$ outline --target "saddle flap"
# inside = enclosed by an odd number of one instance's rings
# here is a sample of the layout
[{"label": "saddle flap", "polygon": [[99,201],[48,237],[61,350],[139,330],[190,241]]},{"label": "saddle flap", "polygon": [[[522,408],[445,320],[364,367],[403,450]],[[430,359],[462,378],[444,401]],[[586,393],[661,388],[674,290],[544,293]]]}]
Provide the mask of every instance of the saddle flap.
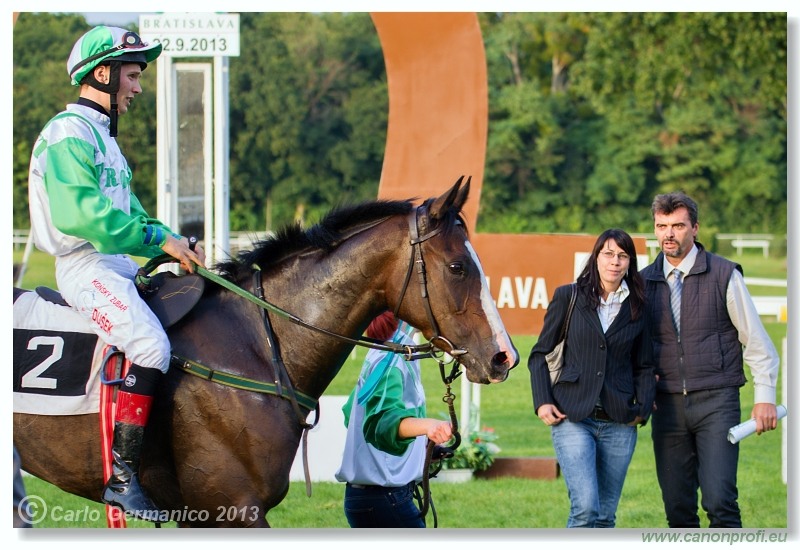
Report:
[{"label": "saddle flap", "polygon": [[142,294],[144,300],[158,318],[165,329],[175,324],[181,319],[195,306],[202,296],[206,280],[196,274],[188,274],[177,276],[173,272],[166,271],[153,275],[150,279],[150,287],[152,291]]},{"label": "saddle flap", "polygon": [[65,301],[60,292],[51,288],[43,286],[37,286],[34,291],[42,298],[48,301],[58,305],[69,307],[69,304]]}]

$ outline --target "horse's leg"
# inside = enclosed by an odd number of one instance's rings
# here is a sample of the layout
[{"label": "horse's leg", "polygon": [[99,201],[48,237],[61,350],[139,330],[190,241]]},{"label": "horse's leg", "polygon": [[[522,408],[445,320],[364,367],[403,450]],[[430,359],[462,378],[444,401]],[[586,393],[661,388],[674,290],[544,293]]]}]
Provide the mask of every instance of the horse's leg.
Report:
[{"label": "horse's leg", "polygon": [[[192,526],[253,527],[269,527],[265,514],[285,497],[289,488],[289,474],[300,437],[299,422],[288,401],[277,397],[231,389],[196,378],[186,378],[175,398],[171,414],[171,425],[181,428],[174,430],[172,451],[181,498],[195,515],[195,520],[186,522]],[[199,517],[201,510],[205,516]]]}]

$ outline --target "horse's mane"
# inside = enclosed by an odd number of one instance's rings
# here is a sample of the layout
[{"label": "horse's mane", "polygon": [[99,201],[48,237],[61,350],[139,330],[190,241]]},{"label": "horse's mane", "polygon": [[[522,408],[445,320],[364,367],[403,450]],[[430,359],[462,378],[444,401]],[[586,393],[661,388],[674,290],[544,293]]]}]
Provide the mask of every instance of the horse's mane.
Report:
[{"label": "horse's mane", "polygon": [[292,255],[313,249],[327,251],[332,250],[356,229],[392,216],[409,214],[414,205],[410,200],[378,200],[340,207],[331,211],[316,224],[306,229],[298,223],[288,224],[277,231],[274,236],[255,242],[252,250],[241,251],[235,258],[215,264],[215,270],[225,278],[236,282],[240,276],[252,274],[254,264],[263,270]]}]

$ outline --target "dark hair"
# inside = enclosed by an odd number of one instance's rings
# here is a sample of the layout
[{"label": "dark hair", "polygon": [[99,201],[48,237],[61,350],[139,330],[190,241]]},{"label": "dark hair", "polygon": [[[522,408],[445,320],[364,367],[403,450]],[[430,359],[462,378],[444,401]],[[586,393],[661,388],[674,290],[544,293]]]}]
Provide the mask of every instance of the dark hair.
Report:
[{"label": "dark hair", "polygon": [[651,208],[654,218],[656,213],[665,214],[670,214],[680,208],[686,208],[689,214],[690,220],[693,227],[698,224],[698,207],[695,201],[681,191],[656,195]]},{"label": "dark hair", "polygon": [[623,279],[627,282],[630,292],[632,318],[636,320],[642,311],[645,298],[645,293],[643,279],[639,273],[637,257],[634,243],[630,235],[621,229],[612,228],[606,230],[597,238],[587,262],[577,280],[578,287],[584,292],[593,308],[597,309],[600,304],[600,300],[603,290],[597,265],[597,259],[605,244],[609,240],[613,240],[630,258],[629,268]]}]

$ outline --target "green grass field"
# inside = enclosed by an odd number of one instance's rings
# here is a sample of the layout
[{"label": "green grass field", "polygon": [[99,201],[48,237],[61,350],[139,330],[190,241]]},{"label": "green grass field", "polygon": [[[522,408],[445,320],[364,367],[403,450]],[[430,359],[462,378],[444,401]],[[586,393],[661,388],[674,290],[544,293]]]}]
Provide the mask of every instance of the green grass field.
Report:
[{"label": "green grass field", "polygon": [[[474,529],[489,528],[518,529],[559,529],[565,526],[569,505],[563,478],[552,481],[504,478],[492,480],[475,480],[461,484],[433,484],[433,497],[440,528]],[[536,336],[522,335],[512,337],[521,357],[520,364],[505,383],[481,388],[481,425],[494,428],[499,437],[497,443],[506,457],[554,456],[548,428],[534,415],[526,362]],[[779,430],[746,439],[740,443],[739,498],[745,528],[782,529],[787,527],[787,486],[782,479],[782,423]],[[655,476],[649,425],[639,430],[639,440],[625,485],[617,516],[617,527],[641,530],[666,527],[659,489]],[[344,486],[337,483],[313,483],[313,495],[308,499],[303,482],[293,483],[286,499],[267,516],[274,528],[347,528],[342,506]],[[27,492],[42,498],[49,508],[59,507],[63,512],[55,519],[51,513],[36,527],[105,528],[103,506],[66,493],[38,479],[25,477]],[[758,254],[745,255],[737,261],[743,262],[747,276],[786,278],[786,262],[782,258],[765,260]],[[445,414],[445,405],[440,401],[444,390],[436,364],[428,359],[423,366],[423,376],[431,415]],[[355,382],[365,351],[359,347],[327,390],[326,395],[347,395]],[[52,286],[52,261],[44,255],[35,253],[22,286],[32,288],[40,284]],[[786,333],[786,323],[766,321],[765,325],[780,353]],[[749,417],[752,401],[752,383],[742,389],[743,419]],[[769,288],[761,294],[784,294],[786,289]],[[129,527],[153,528],[150,523],[130,522]],[[460,393],[460,381],[452,385],[455,393]],[[782,381],[779,377],[778,397],[782,395]],[[429,514],[429,527],[434,522]]]}]

